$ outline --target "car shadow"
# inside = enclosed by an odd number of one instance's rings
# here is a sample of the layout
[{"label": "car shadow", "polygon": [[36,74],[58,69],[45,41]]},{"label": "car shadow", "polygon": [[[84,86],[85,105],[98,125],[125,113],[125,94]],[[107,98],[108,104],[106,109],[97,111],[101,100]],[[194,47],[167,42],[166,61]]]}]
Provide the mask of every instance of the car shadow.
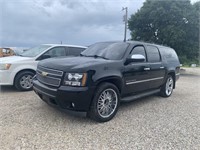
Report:
[{"label": "car shadow", "polygon": [[[99,123],[87,117],[86,118],[86,114],[80,114],[76,112],[65,110],[60,109],[53,107],[50,105],[43,103],[43,107],[44,107],[50,111],[49,113],[52,113],[52,110],[58,116],[63,119],[70,120],[70,122],[83,124],[88,125],[86,124],[95,125],[99,124]],[[135,108],[139,106],[144,105],[151,102],[159,99],[161,97],[159,96],[155,94],[155,95],[148,96],[143,98],[141,98],[128,102],[121,102],[120,105],[119,112],[125,111],[131,107],[131,108]],[[107,123],[109,122],[105,122],[105,124]]]},{"label": "car shadow", "polygon": [[[78,113],[75,111],[70,111],[56,108],[44,103],[45,110],[46,109],[48,109],[49,113],[52,113],[52,110],[55,115],[55,112],[57,117],[58,115],[61,120],[66,120],[70,121],[69,123],[83,124],[88,125],[94,125],[99,123],[92,120],[88,117],[87,116],[85,113]],[[50,119],[52,119],[51,117]]]}]

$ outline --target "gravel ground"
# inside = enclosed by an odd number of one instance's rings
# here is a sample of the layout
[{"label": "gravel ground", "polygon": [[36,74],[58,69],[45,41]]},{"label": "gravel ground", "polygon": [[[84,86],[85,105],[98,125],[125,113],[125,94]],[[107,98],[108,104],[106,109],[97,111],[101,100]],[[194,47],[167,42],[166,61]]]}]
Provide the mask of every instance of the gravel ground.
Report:
[{"label": "gravel ground", "polygon": [[152,96],[129,103],[122,104],[115,118],[109,122],[103,123],[97,123],[87,118],[70,115],[48,106],[47,104],[42,101],[32,92],[17,92],[13,87],[2,87],[0,94],[0,150],[4,150],[9,149],[14,150],[23,149],[27,150],[32,149],[40,149],[44,150],[57,149],[111,149],[141,150],[156,149],[196,150],[200,149],[200,86],[200,76],[194,75],[182,75],[173,94],[170,98],[162,98],[158,96]]},{"label": "gravel ground", "polygon": [[187,67],[181,67],[181,74],[195,75],[199,75],[200,77],[200,68],[198,67],[189,67],[191,68]]}]

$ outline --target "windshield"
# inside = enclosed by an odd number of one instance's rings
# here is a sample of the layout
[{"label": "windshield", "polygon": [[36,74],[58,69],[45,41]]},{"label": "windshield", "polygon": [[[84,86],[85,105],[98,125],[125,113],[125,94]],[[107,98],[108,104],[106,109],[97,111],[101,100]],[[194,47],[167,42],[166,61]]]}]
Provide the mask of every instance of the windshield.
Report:
[{"label": "windshield", "polygon": [[44,51],[45,50],[49,48],[50,47],[52,46],[46,45],[41,45],[30,49],[26,51],[21,54],[20,55],[20,56],[29,57],[34,57],[38,55]]},{"label": "windshield", "polygon": [[121,57],[123,57],[126,50],[129,44],[127,43],[119,42],[121,43],[117,42],[110,43],[106,42],[108,43],[98,43],[94,44],[89,47],[84,51],[80,54],[83,56],[90,57],[100,57],[106,59],[115,60],[119,60],[123,58]]}]

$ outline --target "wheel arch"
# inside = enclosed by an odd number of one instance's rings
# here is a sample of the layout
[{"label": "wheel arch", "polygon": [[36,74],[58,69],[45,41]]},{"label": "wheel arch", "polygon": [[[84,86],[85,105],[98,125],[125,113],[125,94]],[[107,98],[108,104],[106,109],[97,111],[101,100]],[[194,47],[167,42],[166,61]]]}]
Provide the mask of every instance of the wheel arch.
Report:
[{"label": "wheel arch", "polygon": [[32,73],[36,74],[36,71],[33,69],[24,69],[19,71],[18,71],[15,76],[13,82],[13,86],[15,84],[17,75],[21,73],[21,72],[28,71],[32,72]]},{"label": "wheel arch", "polygon": [[167,74],[170,75],[171,75],[173,79],[174,83],[173,85],[173,89],[175,89],[176,85],[175,86],[176,82],[176,76],[174,71],[171,71]]},{"label": "wheel arch", "polygon": [[114,84],[118,89],[120,93],[121,93],[123,85],[123,82],[121,78],[117,76],[109,76],[111,77],[106,77],[101,79],[96,82],[96,87],[97,87],[102,83],[106,82]]}]

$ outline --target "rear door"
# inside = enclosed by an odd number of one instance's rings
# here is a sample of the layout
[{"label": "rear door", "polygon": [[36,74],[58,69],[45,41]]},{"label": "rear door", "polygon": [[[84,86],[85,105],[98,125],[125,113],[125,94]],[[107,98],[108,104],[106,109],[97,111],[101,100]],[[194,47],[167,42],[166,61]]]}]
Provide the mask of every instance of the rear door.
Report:
[{"label": "rear door", "polygon": [[165,73],[165,68],[163,62],[162,64],[161,56],[159,50],[156,46],[148,45],[146,45],[147,59],[148,62],[150,66],[149,71],[149,76],[148,85],[150,89],[157,88],[162,84],[164,79]]}]

